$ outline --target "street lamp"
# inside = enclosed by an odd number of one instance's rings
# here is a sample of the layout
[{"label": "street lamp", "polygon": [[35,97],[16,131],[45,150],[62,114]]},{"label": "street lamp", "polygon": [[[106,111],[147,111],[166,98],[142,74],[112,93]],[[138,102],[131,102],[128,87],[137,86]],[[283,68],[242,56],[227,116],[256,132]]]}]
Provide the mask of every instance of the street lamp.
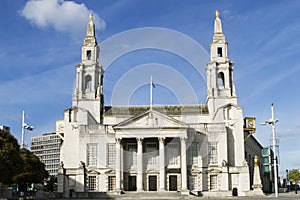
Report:
[{"label": "street lamp", "polygon": [[25,135],[25,129],[29,130],[30,131],[34,131],[32,130],[36,127],[28,125],[25,121],[25,113],[23,109],[22,114],[22,137],[21,144],[21,148],[26,148],[25,141],[24,143]]},{"label": "street lamp", "polygon": [[274,117],[274,113],[273,102],[271,105],[271,110],[272,118],[268,120],[263,123],[260,124],[263,125],[267,125],[271,124],[272,126],[272,138],[273,154],[274,172],[274,176],[275,196],[277,199],[278,195],[278,188],[277,171],[277,167],[276,150],[276,142],[277,144],[275,133],[275,123],[276,123],[280,120],[276,119],[275,121]]}]

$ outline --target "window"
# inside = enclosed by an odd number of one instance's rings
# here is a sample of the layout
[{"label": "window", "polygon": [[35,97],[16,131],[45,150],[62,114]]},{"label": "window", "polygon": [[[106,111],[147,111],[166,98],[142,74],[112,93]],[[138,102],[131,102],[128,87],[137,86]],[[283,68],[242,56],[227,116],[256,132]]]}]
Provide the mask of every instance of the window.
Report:
[{"label": "window", "polygon": [[135,143],[128,143],[127,146],[127,151],[128,149],[127,156],[127,164],[130,169],[131,166],[135,166],[137,163],[137,144]]},{"label": "window", "polygon": [[147,143],[146,146],[146,150],[147,164],[150,165],[157,165],[157,155],[158,157],[157,144],[155,143]]},{"label": "window", "polygon": [[177,143],[169,143],[167,146],[168,163],[168,164],[172,166],[172,165],[176,165],[180,164],[178,162],[178,154],[179,148]]},{"label": "window", "polygon": [[219,71],[217,80],[218,84],[217,82],[218,86],[219,87],[224,87],[225,85],[224,73],[222,72],[220,72]]},{"label": "window", "polygon": [[114,176],[109,176],[108,179],[108,190],[110,191],[114,191],[116,187],[116,177]]},{"label": "window", "polygon": [[115,165],[116,150],[115,143],[108,143],[107,146],[107,165]]},{"label": "window", "polygon": [[270,154],[270,149],[268,148],[263,148],[262,151],[262,155],[265,156],[271,155]]},{"label": "window", "polygon": [[222,47],[218,47],[217,49],[217,53],[218,57],[222,57]]},{"label": "window", "polygon": [[189,176],[189,190],[193,191],[194,190],[198,190],[198,177],[196,176]]},{"label": "window", "polygon": [[88,176],[88,187],[89,191],[96,191],[97,186],[96,177],[97,176]]},{"label": "window", "polygon": [[192,143],[188,150],[188,165],[198,165],[198,147],[197,143]]},{"label": "window", "polygon": [[85,89],[88,90],[92,90],[92,77],[90,75],[86,75],[88,76],[85,76]]},{"label": "window", "polygon": [[97,157],[98,151],[98,144],[94,143],[89,143],[91,144],[87,144],[87,165],[90,166],[96,166],[97,164],[97,159],[98,155]]},{"label": "window", "polygon": [[87,59],[90,60],[91,60],[91,50],[87,50],[86,55]]},{"label": "window", "polygon": [[208,142],[208,149],[209,163],[207,164],[212,165],[217,165],[218,163],[218,142]]},{"label": "window", "polygon": [[218,188],[217,189],[218,183],[218,175],[210,175],[210,190],[217,190]]}]

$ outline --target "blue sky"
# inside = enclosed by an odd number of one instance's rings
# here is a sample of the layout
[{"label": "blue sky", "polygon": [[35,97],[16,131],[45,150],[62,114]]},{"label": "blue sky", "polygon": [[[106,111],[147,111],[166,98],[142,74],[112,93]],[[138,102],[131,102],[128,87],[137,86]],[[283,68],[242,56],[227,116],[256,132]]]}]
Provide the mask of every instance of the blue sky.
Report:
[{"label": "blue sky", "polygon": [[[143,41],[153,42],[158,38],[165,43],[171,41],[172,50],[184,53],[188,47],[181,41],[194,42],[203,47],[198,68],[205,69],[201,62],[206,63],[213,32],[213,25],[216,8],[220,11],[224,34],[229,45],[229,58],[235,63],[234,76],[240,106],[244,107],[244,116],[257,117],[257,131],[255,135],[264,146],[270,145],[271,127],[263,127],[258,124],[271,117],[271,103],[275,104],[275,117],[280,120],[276,127],[276,131],[279,141],[281,169],[300,168],[300,140],[299,99],[300,95],[299,90],[300,66],[299,62],[300,42],[298,35],[300,35],[300,1],[295,0],[283,1],[270,0],[262,1],[208,1],[187,0],[161,1],[157,0],[145,1],[137,0],[59,1],[53,0],[48,1],[2,0],[0,4],[0,71],[0,124],[10,126],[13,134],[16,138],[21,139],[21,118],[22,110],[26,111],[26,121],[37,128],[26,135],[26,141],[30,144],[30,137],[55,131],[55,121],[63,118],[63,110],[71,106],[72,93],[75,75],[75,66],[80,62],[81,49],[90,13],[94,13],[98,43],[102,44],[100,56],[106,57],[113,52],[115,43],[125,30],[126,36],[132,32],[131,40],[139,42],[137,46],[147,45]],[[126,78],[139,77],[136,69],[146,70],[145,76],[141,77],[140,85],[130,92],[130,99],[119,104],[148,104],[149,98],[146,75],[153,74],[153,80],[159,82],[153,93],[154,104],[196,103],[177,94],[177,88],[188,87],[192,90],[197,103],[204,103],[206,99],[206,88],[205,81],[197,69],[184,59],[173,52],[163,51],[159,49],[145,48],[141,50],[136,49],[113,60],[109,67],[105,66],[104,92],[106,105],[114,104],[114,93]],[[145,30],[146,26],[173,33],[175,37],[163,38],[159,35],[141,34],[135,30]],[[185,83],[169,86],[172,82],[169,73],[182,79]],[[154,70],[163,68],[166,72],[161,74]],[[196,58],[197,48],[191,58]],[[176,36],[181,37],[180,41],[176,40]],[[162,43],[157,42],[158,47]]]}]

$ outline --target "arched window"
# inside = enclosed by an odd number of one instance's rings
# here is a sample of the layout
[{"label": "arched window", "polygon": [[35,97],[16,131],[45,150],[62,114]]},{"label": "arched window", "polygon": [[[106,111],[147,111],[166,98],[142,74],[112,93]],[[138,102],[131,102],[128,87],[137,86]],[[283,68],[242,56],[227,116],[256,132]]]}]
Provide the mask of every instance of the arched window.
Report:
[{"label": "arched window", "polygon": [[225,86],[224,73],[223,72],[219,72],[218,75],[217,81],[218,83],[218,87],[224,87]]},{"label": "arched window", "polygon": [[92,90],[92,77],[90,75],[86,75],[85,78],[85,89],[88,90]]},{"label": "arched window", "polygon": [[87,50],[86,55],[87,59],[90,60],[91,60],[91,56],[92,56],[91,50]]},{"label": "arched window", "polygon": [[217,53],[218,57],[222,57],[223,56],[222,51],[222,47],[218,47],[217,49]]}]

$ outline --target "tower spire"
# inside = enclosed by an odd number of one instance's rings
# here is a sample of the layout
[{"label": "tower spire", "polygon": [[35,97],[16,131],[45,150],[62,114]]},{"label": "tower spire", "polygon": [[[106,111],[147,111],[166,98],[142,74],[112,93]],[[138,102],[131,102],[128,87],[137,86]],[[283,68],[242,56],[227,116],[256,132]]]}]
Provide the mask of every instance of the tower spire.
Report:
[{"label": "tower spire", "polygon": [[214,24],[214,31],[215,35],[217,33],[222,33],[222,24],[220,19],[219,16],[220,15],[218,10],[216,10],[216,18]]},{"label": "tower spire", "polygon": [[87,33],[84,41],[84,45],[93,44],[93,45],[97,45],[97,41],[95,35],[95,26],[93,20],[93,15],[91,12],[90,16],[90,20],[87,27]]}]

